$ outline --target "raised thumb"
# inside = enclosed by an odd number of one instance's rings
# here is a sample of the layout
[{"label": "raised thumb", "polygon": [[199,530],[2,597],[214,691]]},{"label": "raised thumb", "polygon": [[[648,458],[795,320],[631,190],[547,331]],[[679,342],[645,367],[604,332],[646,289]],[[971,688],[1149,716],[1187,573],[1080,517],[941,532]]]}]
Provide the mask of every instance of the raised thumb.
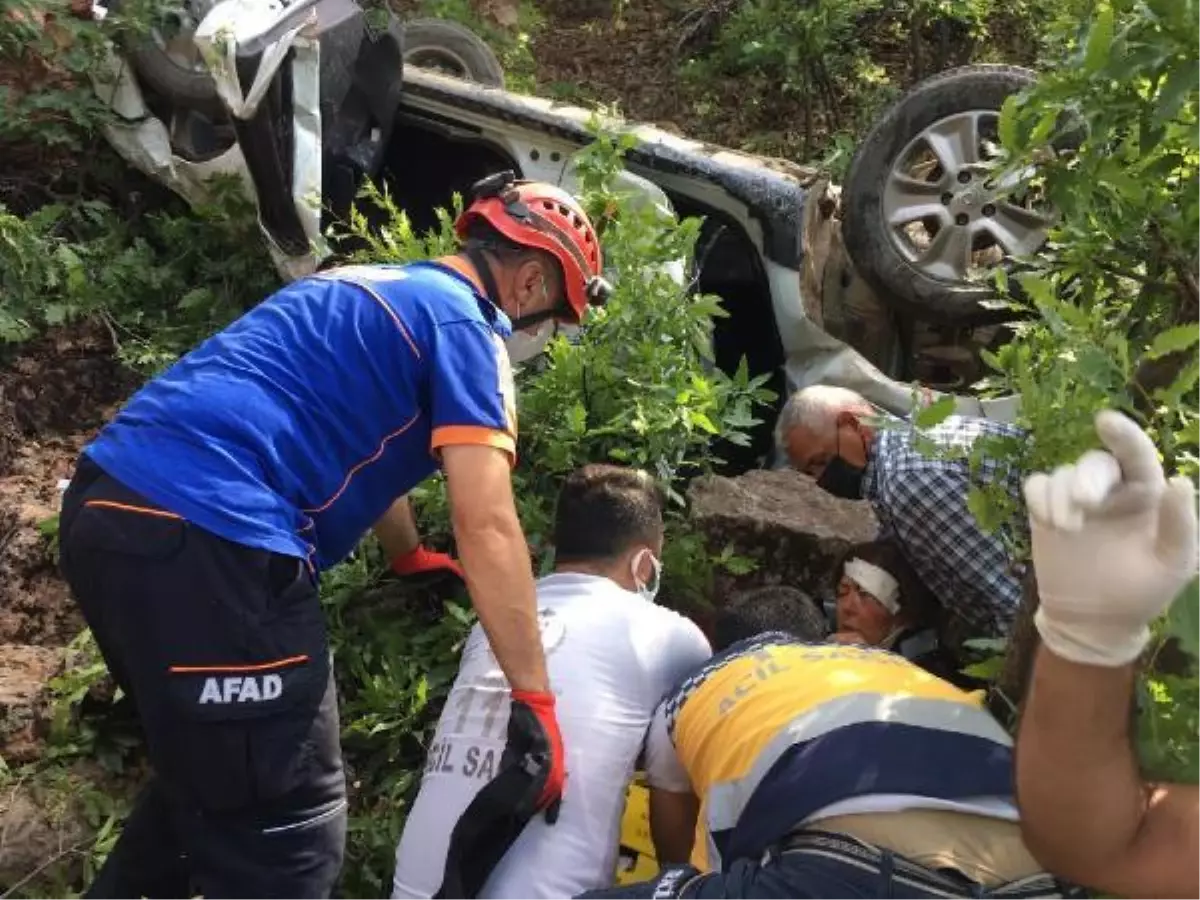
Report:
[{"label": "raised thumb", "polygon": [[1191,573],[1197,569],[1197,557],[1198,527],[1194,488],[1187,476],[1175,476],[1169,482],[1160,502],[1155,553],[1164,564],[1174,571]]}]

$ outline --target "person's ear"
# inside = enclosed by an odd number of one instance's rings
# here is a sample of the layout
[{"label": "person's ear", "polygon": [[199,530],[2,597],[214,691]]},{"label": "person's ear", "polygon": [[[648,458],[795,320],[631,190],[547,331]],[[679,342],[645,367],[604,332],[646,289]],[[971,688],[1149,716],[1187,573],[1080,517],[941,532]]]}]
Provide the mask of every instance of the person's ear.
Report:
[{"label": "person's ear", "polygon": [[641,546],[633,550],[630,560],[632,571],[636,580],[642,584],[648,583],[652,574],[648,554],[643,552],[648,548]]},{"label": "person's ear", "polygon": [[513,284],[514,297],[519,303],[522,315],[527,315],[547,309],[550,301],[547,284],[547,275],[541,260],[530,256],[514,267]]},{"label": "person's ear", "polygon": [[835,420],[836,426],[839,430],[843,428],[848,427],[857,432],[861,430],[862,426],[857,415],[847,409],[839,412]]}]

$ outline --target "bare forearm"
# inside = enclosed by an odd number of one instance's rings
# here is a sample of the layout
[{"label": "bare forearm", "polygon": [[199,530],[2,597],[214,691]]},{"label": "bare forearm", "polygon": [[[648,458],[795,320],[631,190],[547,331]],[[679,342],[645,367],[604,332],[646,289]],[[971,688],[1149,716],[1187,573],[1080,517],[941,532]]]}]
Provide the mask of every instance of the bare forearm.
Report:
[{"label": "bare forearm", "polygon": [[549,689],[537,618],[535,587],[525,539],[514,516],[511,523],[497,521],[491,525],[473,528],[456,525],[457,544],[473,604],[497,660],[513,689],[529,691],[545,691]]},{"label": "bare forearm", "polygon": [[681,794],[659,790],[650,790],[649,813],[651,835],[659,865],[687,863],[691,854],[699,804],[697,798],[690,794]]},{"label": "bare forearm", "polygon": [[[1023,832],[1031,851],[1044,866],[1062,877],[1113,893],[1139,895],[1195,895],[1197,876],[1193,853],[1197,838],[1194,787],[1191,792],[1193,811],[1188,825],[1187,787],[1173,786],[1154,795],[1141,778],[1128,730],[1134,675],[1132,666],[1113,668],[1075,664],[1039,647],[1031,687],[1018,738],[1016,762],[1017,786]],[[1185,846],[1183,837],[1191,848],[1186,862],[1170,860],[1172,846]],[[1164,841],[1165,831],[1177,832]]]},{"label": "bare forearm", "polygon": [[420,537],[407,495],[400,496],[372,527],[388,561],[412,552],[420,544]]}]

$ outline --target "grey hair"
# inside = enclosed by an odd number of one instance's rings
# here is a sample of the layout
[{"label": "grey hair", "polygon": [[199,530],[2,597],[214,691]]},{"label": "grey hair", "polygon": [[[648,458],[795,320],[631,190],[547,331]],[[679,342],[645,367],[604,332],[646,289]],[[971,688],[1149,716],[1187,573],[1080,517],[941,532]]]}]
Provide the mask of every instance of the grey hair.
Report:
[{"label": "grey hair", "polygon": [[863,396],[852,390],[830,385],[812,385],[794,392],[786,402],[777,420],[775,431],[776,446],[785,451],[788,434],[797,427],[803,427],[816,433],[821,434],[834,429],[838,415],[845,411],[874,411],[873,407]]}]

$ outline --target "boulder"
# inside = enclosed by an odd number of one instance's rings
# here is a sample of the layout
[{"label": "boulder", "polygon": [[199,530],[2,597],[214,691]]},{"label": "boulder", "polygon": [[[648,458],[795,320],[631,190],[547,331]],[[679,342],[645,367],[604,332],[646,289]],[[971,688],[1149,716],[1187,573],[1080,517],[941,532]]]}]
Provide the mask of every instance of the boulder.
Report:
[{"label": "boulder", "polygon": [[63,663],[63,649],[13,644],[0,645],[0,756],[10,767],[33,761],[40,753],[44,732],[50,721],[51,709],[48,681],[61,671]]},{"label": "boulder", "polygon": [[0,789],[0,884],[9,887],[23,886],[37,878],[46,869],[57,869],[56,862],[75,870],[79,869],[80,854],[76,852],[90,831],[81,813],[69,811],[70,802],[64,791],[51,796],[39,787],[17,781]]},{"label": "boulder", "polygon": [[5,783],[0,789],[0,890],[8,890],[16,896],[64,896],[63,890],[78,887],[85,874],[85,865],[100,835],[111,827],[110,816],[120,822],[128,808],[128,803],[148,777],[145,768],[136,766],[116,776],[92,760],[78,759],[66,764],[57,764]]},{"label": "boulder", "polygon": [[879,526],[867,501],[847,501],[834,497],[817,487],[814,479],[793,470],[753,470],[734,478],[707,475],[693,482],[688,493],[691,520],[704,536],[710,551],[719,554],[728,545],[736,554],[753,558],[758,564],[754,571],[740,576],[719,570],[716,578],[714,603],[718,604],[733,591],[765,585],[782,584],[803,589],[819,600],[832,594],[834,566],[849,544],[874,539]]}]

